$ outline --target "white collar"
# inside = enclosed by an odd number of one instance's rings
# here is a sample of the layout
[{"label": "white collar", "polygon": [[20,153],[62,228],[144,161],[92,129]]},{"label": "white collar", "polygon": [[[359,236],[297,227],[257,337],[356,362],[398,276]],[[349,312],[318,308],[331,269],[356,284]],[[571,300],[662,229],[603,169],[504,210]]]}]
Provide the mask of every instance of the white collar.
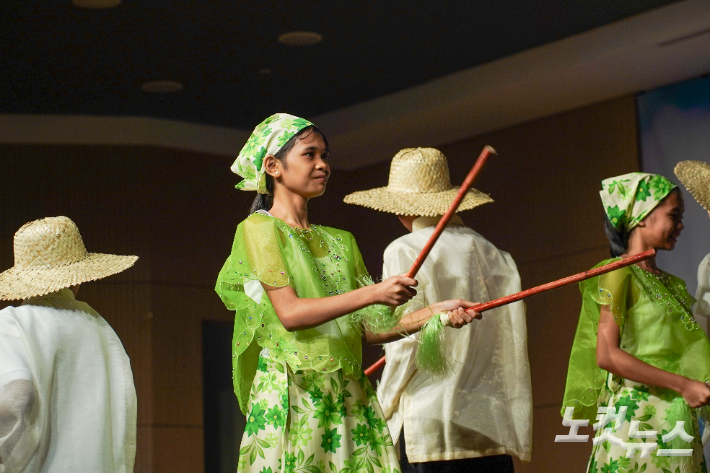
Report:
[{"label": "white collar", "polygon": [[[419,217],[415,219],[412,223],[412,232],[415,232],[431,226],[435,226],[440,221],[443,216],[438,216],[434,217]],[[454,214],[448,223],[446,227],[450,226],[459,227],[464,226],[462,219],[458,215]]]}]

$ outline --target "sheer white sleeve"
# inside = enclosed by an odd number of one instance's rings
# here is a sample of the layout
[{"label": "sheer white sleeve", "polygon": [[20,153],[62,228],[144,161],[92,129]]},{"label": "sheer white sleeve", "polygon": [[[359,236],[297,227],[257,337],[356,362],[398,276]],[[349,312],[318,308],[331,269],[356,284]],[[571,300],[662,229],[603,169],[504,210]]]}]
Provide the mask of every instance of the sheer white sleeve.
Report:
[{"label": "sheer white sleeve", "polygon": [[696,295],[697,302],[694,308],[694,315],[698,323],[708,335],[710,328],[710,253],[701,262],[698,269],[698,285]]},{"label": "sheer white sleeve", "polygon": [[32,375],[25,347],[19,338],[17,330],[13,323],[0,321],[0,473],[11,473],[23,471],[27,465],[36,449],[39,441],[36,422],[38,407],[38,398],[32,379]]}]

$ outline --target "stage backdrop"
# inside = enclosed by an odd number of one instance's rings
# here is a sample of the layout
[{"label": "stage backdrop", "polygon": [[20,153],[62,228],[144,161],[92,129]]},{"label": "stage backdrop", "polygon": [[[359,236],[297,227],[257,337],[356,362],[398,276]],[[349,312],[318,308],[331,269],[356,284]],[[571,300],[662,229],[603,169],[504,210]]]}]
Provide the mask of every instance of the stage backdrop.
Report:
[{"label": "stage backdrop", "polygon": [[658,263],[661,268],[680,277],[686,281],[690,293],[694,296],[697,285],[697,267],[706,254],[710,253],[710,219],[707,212],[697,203],[682,185],[674,174],[673,169],[678,162],[684,160],[693,160],[710,162],[710,78],[703,77],[651,91],[638,95],[638,108],[641,148],[641,167],[644,171],[664,175],[681,186],[685,199],[684,231],[673,253],[661,252],[658,258]]}]

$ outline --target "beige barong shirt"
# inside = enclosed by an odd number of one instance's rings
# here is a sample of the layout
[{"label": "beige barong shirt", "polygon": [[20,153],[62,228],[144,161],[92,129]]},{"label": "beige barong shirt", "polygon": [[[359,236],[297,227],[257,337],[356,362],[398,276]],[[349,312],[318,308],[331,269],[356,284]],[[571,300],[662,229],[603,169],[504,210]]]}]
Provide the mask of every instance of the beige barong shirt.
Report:
[{"label": "beige barong shirt", "polygon": [[[698,277],[698,284],[695,297],[697,301],[693,309],[694,316],[697,322],[706,333],[710,335],[710,254],[707,254],[698,267],[697,279]],[[710,425],[706,425],[703,432],[702,440],[704,447],[704,453],[706,459],[710,458]]]},{"label": "beige barong shirt", "polygon": [[[397,441],[403,427],[405,436],[408,460],[413,463],[470,458],[502,454],[513,455],[525,461],[530,461],[532,428],[532,399],[527,347],[525,304],[518,302],[483,313],[483,320],[475,320],[461,329],[445,328],[445,345],[449,362],[453,365],[453,373],[442,378],[429,375],[416,370],[415,362],[418,334],[385,345],[386,363],[377,393],[393,439]],[[464,226],[460,218],[455,216],[440,237],[416,278],[419,283],[415,300],[424,305],[448,299],[460,299],[485,302],[520,291],[520,280],[516,265],[508,253],[501,251],[476,232]],[[420,217],[413,222],[413,231],[391,243],[384,253],[384,277],[406,273],[433,232],[439,218]]]},{"label": "beige barong shirt", "polygon": [[58,292],[25,301],[20,307],[8,307],[0,311],[0,473],[26,472],[73,473],[129,473],[133,471],[136,445],[136,394],[129,359],[118,337],[106,321],[87,304],[76,300],[69,288]]},{"label": "beige barong shirt", "polygon": [[699,265],[697,274],[698,284],[696,294],[696,299],[697,301],[694,307],[694,316],[696,320],[706,333],[706,335],[710,333],[710,278],[710,255],[708,253]]}]

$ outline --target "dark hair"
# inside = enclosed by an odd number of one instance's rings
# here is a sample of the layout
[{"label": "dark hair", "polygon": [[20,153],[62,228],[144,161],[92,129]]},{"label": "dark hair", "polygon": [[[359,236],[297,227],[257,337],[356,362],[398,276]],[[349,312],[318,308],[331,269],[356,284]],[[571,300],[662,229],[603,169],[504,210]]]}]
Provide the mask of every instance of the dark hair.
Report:
[{"label": "dark hair", "polygon": [[618,257],[625,253],[627,249],[629,237],[632,232],[623,232],[617,230],[607,216],[605,216],[605,231],[610,244],[610,252],[612,257]]},{"label": "dark hair", "polygon": [[[284,169],[286,165],[285,159],[287,155],[299,140],[305,139],[313,133],[318,133],[323,139],[328,149],[329,148],[327,139],[321,130],[313,124],[304,128],[286,142],[274,155],[275,158],[282,162]],[[274,184],[272,176],[265,174],[266,188],[269,194],[257,194],[250,208],[250,214],[260,210],[270,210],[273,204],[273,200]]]}]

